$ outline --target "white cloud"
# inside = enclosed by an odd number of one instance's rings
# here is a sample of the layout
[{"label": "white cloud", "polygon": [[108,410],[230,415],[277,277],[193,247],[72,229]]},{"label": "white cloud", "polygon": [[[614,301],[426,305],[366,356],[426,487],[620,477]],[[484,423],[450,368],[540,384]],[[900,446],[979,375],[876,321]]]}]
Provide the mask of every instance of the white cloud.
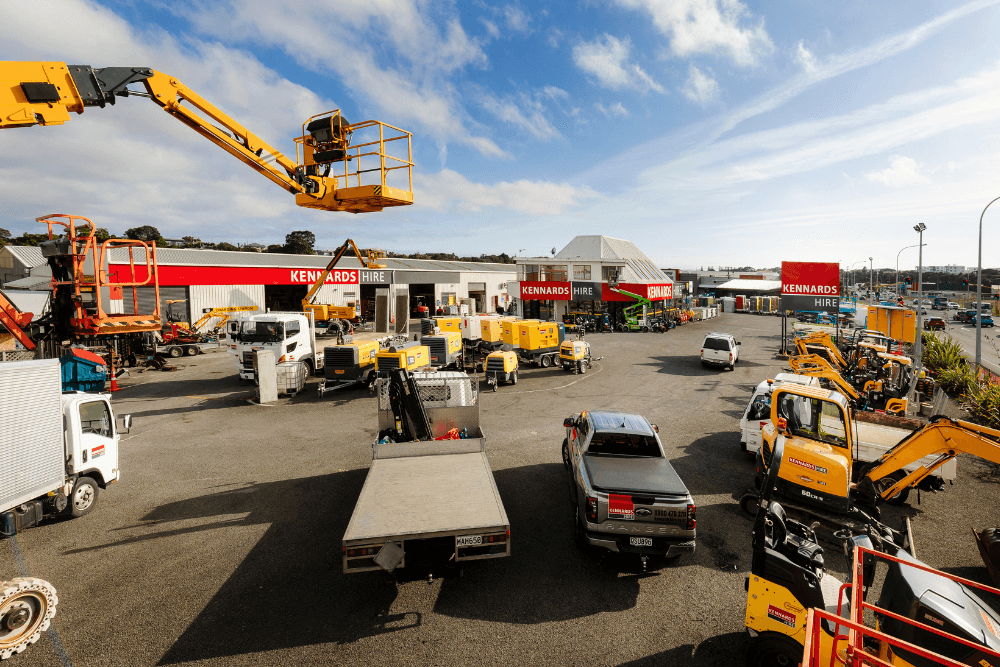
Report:
[{"label": "white cloud", "polygon": [[816,57],[810,50],[806,48],[803,41],[800,41],[797,46],[794,58],[795,62],[799,63],[805,72],[810,74],[814,73],[818,69],[818,65]]},{"label": "white cloud", "polygon": [[694,65],[690,65],[689,70],[689,76],[685,85],[682,89],[683,94],[691,101],[704,106],[715,100],[718,94],[719,87],[716,81],[709,72],[707,75]]},{"label": "white cloud", "polygon": [[822,62],[817,61],[814,69],[805,68],[803,72],[786,83],[768,91],[727,118],[713,134],[712,138],[721,136],[745,120],[777,108],[816,84],[848,72],[866,67],[903,52],[919,44],[954,22],[984,8],[996,5],[1000,0],[975,0],[949,11],[908,31],[889,37],[860,50],[833,56]]},{"label": "white cloud", "polygon": [[492,38],[496,39],[500,37],[500,33],[499,29],[495,23],[483,17],[480,17],[479,20],[484,26],[486,28],[487,32]]},{"label": "white cloud", "polygon": [[562,99],[569,99],[569,94],[564,90],[554,86],[545,86],[542,91],[545,96],[553,100]]},{"label": "white cloud", "polygon": [[664,88],[654,80],[636,64],[629,62],[631,47],[630,39],[620,40],[611,35],[606,34],[591,42],[583,42],[573,47],[573,59],[578,68],[595,77],[602,86],[613,90],[634,89],[644,93],[649,90],[664,93]]},{"label": "white cloud", "polygon": [[659,0],[617,0],[618,4],[629,9],[644,11],[650,15],[656,28],[664,35],[670,38],[670,46],[674,55],[681,57],[703,54],[727,56],[739,66],[753,66],[759,62],[760,57],[771,52],[774,48],[761,19],[754,25],[743,26],[744,20],[750,17],[750,11],[738,0],[673,0],[666,2]]},{"label": "white cloud", "polygon": [[508,5],[503,8],[503,14],[509,28],[513,31],[525,34],[531,32],[531,19],[529,14],[519,6],[512,5]]},{"label": "white cloud", "polygon": [[597,196],[590,188],[540,181],[519,180],[515,182],[501,182],[491,185],[472,182],[455,171],[445,169],[436,174],[420,174],[415,177],[415,198],[423,205],[439,211],[455,210],[473,212],[479,212],[486,208],[498,207],[535,215],[558,215],[578,205],[583,201]]},{"label": "white cloud", "polygon": [[599,102],[594,104],[594,108],[607,117],[615,116],[624,117],[628,117],[629,113],[621,102],[617,102],[609,107],[606,107]]},{"label": "white cloud", "polygon": [[930,178],[921,173],[923,167],[915,159],[895,154],[890,160],[890,167],[880,171],[872,171],[864,174],[868,181],[879,182],[889,187],[897,188],[930,183]]},{"label": "white cloud", "polygon": [[[457,92],[447,78],[458,70],[487,65],[487,59],[479,43],[465,33],[456,12],[438,29],[420,0],[352,0],[306,3],[289,13],[284,5],[266,0],[229,0],[228,4],[209,7],[195,3],[186,10],[188,18],[204,33],[239,44],[265,45],[282,49],[304,66],[321,73],[334,73],[352,94],[377,107],[386,120],[397,126],[424,131],[440,144],[455,143],[466,145],[492,158],[506,155],[490,138],[473,133]],[[388,53],[393,54],[390,65],[382,64]]]},{"label": "white cloud", "polygon": [[513,97],[499,98],[492,94],[482,91],[478,100],[481,106],[487,111],[503,121],[514,125],[526,131],[534,137],[542,141],[546,141],[561,137],[560,133],[550,124],[545,115],[546,108],[536,99],[524,94],[519,95],[517,102]]}]

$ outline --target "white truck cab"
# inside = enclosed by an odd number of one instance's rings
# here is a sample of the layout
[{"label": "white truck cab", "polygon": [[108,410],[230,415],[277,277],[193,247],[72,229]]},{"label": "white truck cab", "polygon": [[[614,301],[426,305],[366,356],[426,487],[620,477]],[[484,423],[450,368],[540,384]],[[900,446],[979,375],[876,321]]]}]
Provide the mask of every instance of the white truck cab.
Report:
[{"label": "white truck cab", "polygon": [[744,412],[740,422],[741,434],[741,449],[746,452],[755,453],[760,449],[762,441],[762,428],[770,422],[771,412],[771,393],[774,386],[783,383],[793,383],[813,387],[820,387],[820,382],[818,378],[788,373],[779,373],[774,378],[763,381],[757,386]]},{"label": "white truck cab", "polygon": [[[119,460],[120,431],[117,426],[109,395],[80,392],[62,392],[60,365],[57,359],[0,363],[0,405],[4,406],[8,428],[0,430],[0,448],[5,457],[0,470],[0,535],[11,536],[19,530],[35,525],[46,517],[62,514],[78,517],[89,513],[96,504],[99,492],[120,479]],[[131,425],[131,416],[123,418],[125,433]]]},{"label": "white truck cab", "polygon": [[[310,376],[323,367],[322,355],[316,355],[316,342],[315,325],[311,314],[280,312],[270,312],[265,314],[253,315],[238,319],[238,331],[235,326],[226,330],[230,353],[234,352],[241,379],[254,380],[253,355],[255,350],[268,349],[273,351],[276,362],[295,361],[303,362],[308,367]],[[232,348],[234,337],[236,347]]]}]

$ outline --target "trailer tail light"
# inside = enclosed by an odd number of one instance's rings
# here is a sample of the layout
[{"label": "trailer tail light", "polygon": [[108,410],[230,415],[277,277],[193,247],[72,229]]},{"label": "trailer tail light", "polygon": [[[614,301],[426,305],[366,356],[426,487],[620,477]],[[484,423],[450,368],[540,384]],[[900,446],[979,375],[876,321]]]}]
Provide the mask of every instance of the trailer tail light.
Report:
[{"label": "trailer tail light", "polygon": [[696,526],[696,506],[693,504],[689,504],[687,507],[687,522],[685,528],[687,530],[695,530]]},{"label": "trailer tail light", "polygon": [[508,540],[509,536],[509,531],[504,534],[495,535],[483,536],[483,544],[498,543],[504,543]]},{"label": "trailer tail light", "polygon": [[346,556],[350,558],[365,556],[373,556],[377,554],[382,547],[380,546],[372,546],[374,547],[350,548],[345,550]]},{"label": "trailer tail light", "polygon": [[587,507],[586,514],[588,522],[593,523],[597,523],[598,498],[594,497],[587,497]]}]

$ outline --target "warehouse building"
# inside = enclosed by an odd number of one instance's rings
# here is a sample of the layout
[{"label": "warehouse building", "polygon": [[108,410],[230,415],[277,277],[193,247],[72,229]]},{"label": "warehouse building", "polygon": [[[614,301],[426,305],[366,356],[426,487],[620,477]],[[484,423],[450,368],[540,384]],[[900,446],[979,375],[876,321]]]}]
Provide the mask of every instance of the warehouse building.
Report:
[{"label": "warehouse building", "polygon": [[520,296],[518,314],[523,317],[544,320],[560,320],[568,313],[595,313],[608,312],[614,320],[618,319],[623,308],[637,301],[633,298],[609,288],[609,281],[616,276],[619,289],[650,299],[656,309],[674,306],[673,281],[630,241],[597,235],[578,236],[552,257],[517,258],[518,282],[516,293]]},{"label": "warehouse building", "polygon": [[[161,313],[171,312],[179,321],[195,321],[211,309],[238,306],[255,307],[260,310],[301,311],[301,301],[330,261],[329,256],[278,254],[191,249],[157,248]],[[375,290],[388,289],[390,297],[408,292],[411,308],[420,302],[432,309],[458,304],[464,299],[473,298],[480,312],[495,312],[498,306],[509,306],[507,285],[517,277],[514,265],[475,262],[387,259],[383,269],[364,270],[356,257],[344,256],[320,289],[316,301],[333,305],[355,305],[366,319],[374,319]],[[132,275],[127,250],[117,248],[111,252],[108,273],[113,280],[126,283]],[[140,311],[150,311],[155,299],[153,287],[140,287]],[[137,256],[135,275],[140,282],[146,279],[145,258]],[[38,273],[49,273],[41,253],[37,251]],[[123,304],[126,313],[132,304]]]}]

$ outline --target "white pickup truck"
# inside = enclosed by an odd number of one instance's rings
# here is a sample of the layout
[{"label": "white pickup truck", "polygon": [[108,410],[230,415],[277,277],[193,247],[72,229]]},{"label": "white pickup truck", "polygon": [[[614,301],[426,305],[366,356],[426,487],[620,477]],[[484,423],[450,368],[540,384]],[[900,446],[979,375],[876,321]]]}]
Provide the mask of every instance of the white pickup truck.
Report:
[{"label": "white pickup truck", "polygon": [[[760,383],[756,388],[744,412],[740,423],[741,431],[741,450],[755,455],[760,448],[762,441],[761,429],[771,420],[771,393],[774,387],[783,382],[790,382],[807,386],[819,386],[819,379],[802,375],[782,373]],[[862,421],[866,416],[874,413],[855,412],[856,419],[853,423],[855,447],[854,460],[864,462],[877,461],[882,455],[911,433],[913,429]],[[955,481],[957,474],[957,459],[953,459],[938,469],[937,474],[941,479]],[[908,472],[912,472],[920,465],[931,464],[934,457],[928,457],[903,468]]]},{"label": "white pickup truck", "polygon": [[229,347],[229,352],[235,356],[241,379],[251,380],[255,378],[253,364],[253,351],[263,349],[272,350],[276,363],[288,361],[300,361],[306,365],[310,376],[323,368],[323,355],[317,355],[315,323],[311,313],[270,312],[265,314],[251,315],[228,323],[226,331],[226,343]]},{"label": "white pickup truck", "polygon": [[[0,430],[0,535],[13,536],[20,530],[38,524],[43,518],[61,514],[79,517],[89,513],[97,503],[100,490],[119,480],[119,433],[108,395],[79,392],[63,392],[59,359],[0,363],[0,419],[5,427]],[[123,418],[125,433],[131,425],[131,415]]]}]

